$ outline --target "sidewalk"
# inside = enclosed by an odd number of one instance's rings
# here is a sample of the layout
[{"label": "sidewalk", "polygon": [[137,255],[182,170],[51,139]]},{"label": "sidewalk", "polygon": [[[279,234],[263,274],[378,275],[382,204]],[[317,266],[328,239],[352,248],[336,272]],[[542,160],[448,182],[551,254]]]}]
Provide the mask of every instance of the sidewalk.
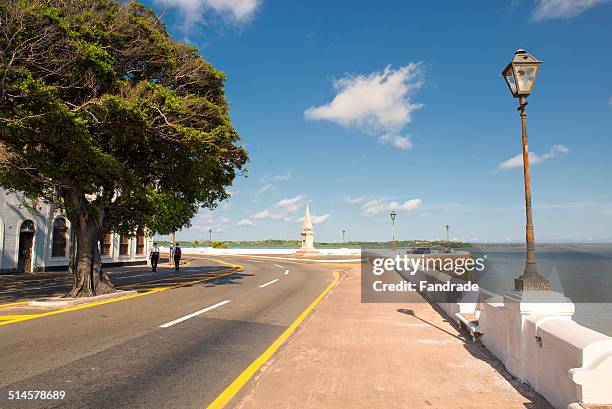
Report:
[{"label": "sidewalk", "polygon": [[39,272],[31,273],[9,274],[0,274],[0,284],[3,282],[10,283],[14,282],[27,283],[35,283],[43,281],[52,280],[65,279],[68,275],[68,271],[61,271],[57,272]]},{"label": "sidewalk", "polygon": [[[24,284],[43,282],[41,281],[72,279],[73,276],[67,270],[24,273],[10,273],[0,274],[0,285],[3,283],[26,283]],[[125,264],[127,265],[109,266],[104,266],[103,270],[109,274],[125,272],[137,269],[146,269],[151,268],[147,265],[143,264]],[[170,263],[168,255],[160,258],[158,265],[161,267],[167,267]],[[181,260],[181,266],[193,260],[189,258],[185,258]]]},{"label": "sidewalk", "polygon": [[260,374],[240,396],[235,406],[242,409],[257,408],[400,408],[404,409],[433,408],[445,409],[468,408],[534,408],[551,409],[550,405],[527,386],[516,381],[503,368],[502,364],[483,347],[469,340],[427,303],[416,294],[416,302],[407,304],[361,304],[360,299],[360,283],[359,268],[353,267],[273,360],[265,366]]}]

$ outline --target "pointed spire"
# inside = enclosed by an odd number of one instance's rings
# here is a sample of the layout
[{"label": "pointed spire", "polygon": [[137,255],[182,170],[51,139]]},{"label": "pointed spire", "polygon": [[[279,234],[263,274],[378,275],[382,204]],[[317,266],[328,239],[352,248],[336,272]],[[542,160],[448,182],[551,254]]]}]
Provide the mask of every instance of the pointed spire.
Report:
[{"label": "pointed spire", "polygon": [[309,205],[307,204],[305,213],[304,217],[303,226],[302,225],[303,230],[311,230],[313,229],[312,225],[310,212],[309,209]]}]

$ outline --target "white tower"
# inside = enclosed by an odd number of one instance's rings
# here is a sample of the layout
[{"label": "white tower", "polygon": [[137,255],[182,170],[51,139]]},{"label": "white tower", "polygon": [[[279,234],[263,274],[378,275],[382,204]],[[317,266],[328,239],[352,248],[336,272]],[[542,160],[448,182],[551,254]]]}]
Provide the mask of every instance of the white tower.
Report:
[{"label": "white tower", "polygon": [[301,234],[301,243],[300,252],[307,252],[315,250],[314,245],[314,233],[308,204],[307,203]]}]

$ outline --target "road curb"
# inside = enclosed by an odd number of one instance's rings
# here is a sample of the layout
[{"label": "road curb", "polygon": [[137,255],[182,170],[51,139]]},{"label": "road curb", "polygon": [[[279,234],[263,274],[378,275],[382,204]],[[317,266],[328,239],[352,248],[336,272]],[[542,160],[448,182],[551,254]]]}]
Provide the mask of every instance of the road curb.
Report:
[{"label": "road curb", "polygon": [[332,281],[311,303],[273,343],[256,359],[224,390],[217,396],[213,402],[208,405],[206,409],[223,409],[246,384],[261,368],[265,364],[270,360],[275,353],[290,337],[298,328],[303,321],[310,316],[311,312],[316,309],[320,302],[336,287],[343,277],[337,270]]},{"label": "road curb", "polygon": [[138,293],[135,291],[124,291],[120,290],[114,293],[101,295],[92,297],[80,298],[61,298],[57,297],[28,301],[28,306],[45,307],[71,307],[109,299],[117,298]]}]

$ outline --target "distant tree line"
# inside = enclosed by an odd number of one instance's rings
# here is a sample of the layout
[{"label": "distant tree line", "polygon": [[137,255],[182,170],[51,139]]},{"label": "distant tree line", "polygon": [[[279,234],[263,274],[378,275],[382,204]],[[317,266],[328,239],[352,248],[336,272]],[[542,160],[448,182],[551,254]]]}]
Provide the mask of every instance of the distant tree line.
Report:
[{"label": "distant tree line", "polygon": [[[219,248],[225,248],[229,247],[238,248],[298,248],[302,243],[298,240],[291,240],[270,239],[266,240],[246,241],[213,241],[212,247]],[[403,240],[396,241],[396,245],[401,248],[406,247],[438,247],[465,248],[472,247],[470,243],[458,241],[451,241],[449,242],[441,240],[432,241],[428,240]],[[336,248],[340,247],[351,248],[382,248],[391,247],[392,243],[389,241],[351,241],[349,242],[315,242],[315,247],[324,248]],[[195,247],[207,247],[211,246],[210,241],[200,240],[194,240],[192,241],[183,241],[182,245],[191,245]],[[166,245],[170,243],[163,241],[158,241],[162,245]]]}]

